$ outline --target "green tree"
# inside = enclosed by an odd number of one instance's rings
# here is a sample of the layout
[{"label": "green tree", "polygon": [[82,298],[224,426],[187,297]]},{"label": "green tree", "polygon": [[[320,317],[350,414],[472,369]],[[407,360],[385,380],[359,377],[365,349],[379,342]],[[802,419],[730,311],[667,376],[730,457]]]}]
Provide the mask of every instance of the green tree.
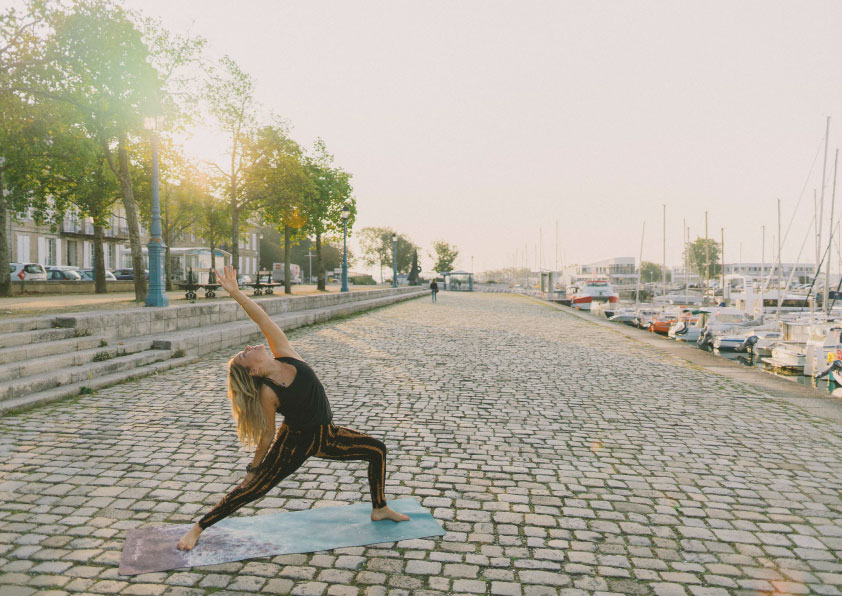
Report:
[{"label": "green tree", "polygon": [[443,241],[436,241],[433,246],[435,252],[430,254],[431,258],[435,259],[435,264],[433,268],[434,272],[448,272],[454,270],[454,263],[459,253],[456,246]]},{"label": "green tree", "polygon": [[[220,190],[229,204],[230,222],[230,245],[234,267],[239,269],[239,236],[250,214],[258,207],[257,201],[267,198],[261,186],[251,190],[245,179],[248,175],[252,160],[259,156],[259,151],[254,151],[253,138],[256,121],[255,115],[254,84],[250,75],[242,70],[233,59],[225,55],[216,65],[211,74],[210,80],[204,92],[211,114],[228,137],[229,144],[227,148],[229,163],[224,166],[213,164],[219,175]],[[252,176],[252,180],[259,180],[259,176]]]},{"label": "green tree", "polygon": [[[162,236],[165,246],[165,282],[167,291],[172,289],[171,247],[182,234],[194,226],[201,216],[204,202],[214,200],[210,191],[209,175],[197,166],[189,162],[173,142],[165,137],[159,145],[159,201],[161,220]],[[151,169],[151,146],[147,144],[136,144],[135,148],[143,151],[137,158],[137,163],[132,172],[141,219],[147,228],[151,228]]]},{"label": "green tree", "polygon": [[414,286],[419,284],[419,276],[421,269],[418,263],[417,249],[413,251],[412,262],[410,270],[408,277],[408,281],[409,285]]},{"label": "green tree", "polygon": [[[36,160],[32,159],[31,153],[41,149],[20,141],[33,134],[28,129],[42,119],[46,119],[49,115],[41,106],[34,103],[25,91],[31,84],[32,72],[42,68],[46,60],[46,38],[51,35],[58,15],[45,1],[28,0],[20,10],[13,7],[5,8],[0,13],[0,144],[2,155],[0,159],[0,263],[10,263],[7,217],[23,213],[32,205],[33,197],[27,188],[33,173],[37,171]],[[10,277],[0,275],[0,296],[9,296],[11,288]]]},{"label": "green tree", "polygon": [[[107,163],[119,183],[128,226],[133,268],[137,271],[144,271],[137,205],[132,184],[129,153],[132,142],[142,132],[144,117],[160,111],[164,82],[150,61],[150,52],[133,14],[110,2],[102,0],[97,2],[77,2],[57,26],[47,52],[49,68],[45,71],[42,87],[34,93],[75,107],[75,120],[100,144]],[[142,301],[147,295],[147,283],[144,275],[135,275],[135,298]]]},{"label": "green tree", "polygon": [[349,215],[347,223],[349,234],[356,216],[356,204],[352,196],[352,188],[350,182],[351,175],[339,168],[332,167],[334,157],[327,152],[324,142],[320,138],[315,142],[313,154],[305,157],[305,168],[313,184],[315,192],[308,194],[303,203],[303,213],[307,220],[306,233],[315,237],[318,281],[316,289],[325,290],[325,266],[322,246],[325,235],[343,232],[342,211],[346,201],[349,207]]},{"label": "green tree", "polygon": [[[712,279],[721,274],[720,253],[721,247],[719,242],[710,238],[707,239],[707,251],[706,251],[704,238],[698,237],[695,241],[686,244],[683,254],[685,261],[689,263],[691,268],[704,280],[708,276]],[[708,273],[706,270],[706,258],[709,258],[710,269]]]},{"label": "green tree", "polygon": [[216,269],[215,251],[227,237],[230,231],[230,222],[227,202],[222,201],[207,196],[202,205],[201,214],[198,219],[195,228],[199,234],[208,245],[211,252],[211,269]]},{"label": "green tree", "polygon": [[[643,261],[641,265],[641,283],[661,282],[663,278],[663,268],[661,265],[651,262]],[[671,281],[671,273],[667,270],[666,277],[667,281]]]},{"label": "green tree", "polygon": [[384,267],[392,268],[393,262],[393,253],[397,252],[397,273],[408,273],[411,266],[413,252],[418,249],[406,235],[397,234],[397,245],[395,250],[392,237],[395,233],[392,228],[380,227],[368,227],[360,230],[360,241],[363,263],[369,266],[379,265],[382,284],[383,280],[383,271]]},{"label": "green tree", "polygon": [[315,193],[314,185],[303,164],[303,156],[299,145],[289,137],[285,129],[277,125],[261,127],[247,147],[247,155],[251,165],[244,178],[246,190],[245,194],[252,203],[261,207],[264,220],[272,223],[284,234],[285,275],[284,279],[285,293],[291,294],[291,263],[289,259],[291,245],[304,238],[306,219],[303,206],[306,198]]}]

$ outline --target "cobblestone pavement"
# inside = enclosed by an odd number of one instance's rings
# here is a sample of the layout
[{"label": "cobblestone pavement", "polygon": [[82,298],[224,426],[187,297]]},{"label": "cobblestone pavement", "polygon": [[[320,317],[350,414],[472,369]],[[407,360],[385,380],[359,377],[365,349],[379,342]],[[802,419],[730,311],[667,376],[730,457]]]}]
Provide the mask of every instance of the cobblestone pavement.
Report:
[{"label": "cobblestone pavement", "polygon": [[[331,397],[335,423],[366,431],[384,440],[389,448],[387,499],[415,495],[445,525],[446,536],[125,577],[116,571],[127,528],[193,522],[241,479],[249,454],[239,449],[224,392],[225,352],[208,357],[197,364],[0,420],[0,595],[85,593],[108,594],[219,594],[248,593],[357,596],[460,593],[507,595],[640,594],[714,596],[722,594],[841,594],[842,586],[842,428],[599,326],[521,297],[501,294],[457,295],[444,292],[436,305],[423,298],[290,333],[294,345],[319,373]],[[312,459],[267,495],[235,516],[368,500],[365,464]]]}]

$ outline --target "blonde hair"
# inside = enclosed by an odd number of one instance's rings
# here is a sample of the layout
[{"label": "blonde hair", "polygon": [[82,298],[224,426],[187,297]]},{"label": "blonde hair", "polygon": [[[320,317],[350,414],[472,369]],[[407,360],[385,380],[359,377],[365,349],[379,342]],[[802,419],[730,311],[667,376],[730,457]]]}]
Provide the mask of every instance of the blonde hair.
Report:
[{"label": "blonde hair", "polygon": [[257,446],[264,432],[268,429],[269,423],[265,412],[262,407],[259,394],[261,385],[244,365],[235,362],[236,356],[229,360],[228,369],[228,397],[231,403],[232,414],[237,424],[237,432],[239,440],[246,449],[251,450]]}]

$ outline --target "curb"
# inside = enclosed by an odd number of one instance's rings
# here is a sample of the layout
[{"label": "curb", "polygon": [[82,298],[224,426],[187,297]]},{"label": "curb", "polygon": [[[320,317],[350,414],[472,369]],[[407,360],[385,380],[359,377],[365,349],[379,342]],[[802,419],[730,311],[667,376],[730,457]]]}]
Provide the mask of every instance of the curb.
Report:
[{"label": "curb", "polygon": [[753,367],[743,365],[691,346],[685,343],[667,339],[657,334],[633,328],[627,325],[614,323],[587,313],[530,296],[519,295],[526,299],[603,327],[630,339],[678,357],[708,372],[728,378],[761,391],[770,398],[784,400],[816,416],[842,424],[842,401],[819,389],[796,383]]}]

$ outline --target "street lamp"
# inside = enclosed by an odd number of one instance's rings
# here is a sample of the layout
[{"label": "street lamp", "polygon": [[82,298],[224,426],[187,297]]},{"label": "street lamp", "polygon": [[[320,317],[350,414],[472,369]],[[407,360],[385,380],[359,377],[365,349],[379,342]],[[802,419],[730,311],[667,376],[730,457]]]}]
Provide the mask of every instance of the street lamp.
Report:
[{"label": "street lamp", "polygon": [[397,240],[397,236],[394,232],[392,235],[393,249],[393,288],[397,288],[397,273],[396,254]]},{"label": "street lamp", "polygon": [[347,199],[343,206],[341,215],[343,222],[343,255],[341,284],[341,292],[349,292],[348,283],[347,246],[347,222],[350,212],[350,208]]},{"label": "street lamp", "polygon": [[[149,288],[145,303],[147,307],[163,307],[168,306],[168,301],[163,280],[165,247],[162,237],[159,191],[158,136],[159,120],[157,116],[144,118],[144,127],[152,132],[151,138],[152,158],[152,212],[150,234],[150,238],[147,245],[149,265]],[[139,275],[143,272],[135,272],[135,275]]]}]

